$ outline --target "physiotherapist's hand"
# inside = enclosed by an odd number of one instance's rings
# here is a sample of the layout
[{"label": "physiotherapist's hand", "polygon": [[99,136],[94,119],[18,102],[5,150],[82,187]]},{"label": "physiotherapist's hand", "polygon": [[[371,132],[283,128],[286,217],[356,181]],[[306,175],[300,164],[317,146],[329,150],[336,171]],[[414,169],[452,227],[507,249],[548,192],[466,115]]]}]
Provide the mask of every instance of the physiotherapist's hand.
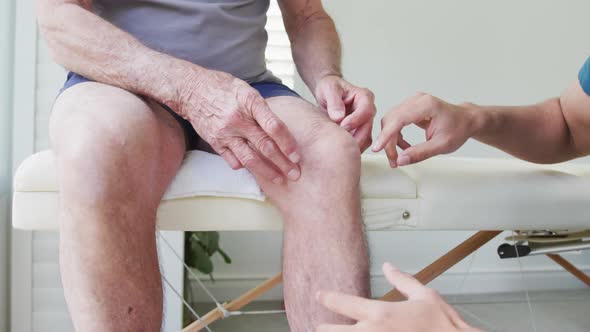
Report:
[{"label": "physiotherapist's hand", "polygon": [[373,121],[376,111],[373,94],[370,90],[352,85],[341,77],[334,75],[328,75],[319,80],[316,86],[315,92],[315,96],[319,104],[327,113],[330,119],[339,124],[346,130],[351,133],[357,142],[361,151],[365,150],[371,146],[372,140],[371,134],[373,125]]},{"label": "physiotherapist's hand", "polygon": [[399,332],[403,331],[422,332],[447,332],[468,331],[473,332],[480,331],[469,326],[453,308],[448,304],[433,290],[424,286],[411,276],[398,270],[387,263],[382,267],[387,280],[409,299],[405,302],[389,302],[366,299],[354,296],[337,293],[319,293],[318,298],[321,304],[334,312],[351,318],[358,321],[355,325],[320,325],[315,332]]},{"label": "physiotherapist's hand", "polygon": [[[385,115],[381,121],[382,130],[371,149],[376,153],[384,148],[392,167],[403,166],[425,160],[436,155],[454,152],[464,144],[475,132],[475,116],[469,105],[454,105],[428,94],[420,93],[408,99]],[[402,137],[402,129],[410,124],[414,124],[425,130],[426,142],[412,146]],[[399,155],[396,148],[398,145],[403,151]]]},{"label": "physiotherapist's hand", "polygon": [[262,96],[247,83],[226,73],[208,70],[186,80],[181,99],[180,114],[191,123],[197,132],[216,152],[220,154],[233,169],[244,167],[256,175],[265,178],[277,184],[284,182],[286,178],[294,181],[300,177],[300,169],[298,165],[300,159],[294,138],[286,126],[271,110]]}]

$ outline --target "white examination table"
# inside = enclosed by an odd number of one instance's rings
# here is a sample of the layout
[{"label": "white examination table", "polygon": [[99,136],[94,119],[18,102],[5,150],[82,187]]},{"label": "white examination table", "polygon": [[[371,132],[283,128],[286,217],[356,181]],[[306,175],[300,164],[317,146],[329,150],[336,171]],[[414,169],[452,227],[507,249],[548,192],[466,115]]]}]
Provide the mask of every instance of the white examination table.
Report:
[{"label": "white examination table", "polygon": [[[568,164],[541,166],[514,160],[455,158],[443,157],[395,170],[390,169],[384,155],[366,155],[363,159],[362,181],[362,200],[364,221],[368,230],[474,230],[476,234],[416,275],[424,284],[429,282],[504,230],[578,230],[590,228],[590,165]],[[201,231],[215,230],[220,231],[277,230],[282,228],[281,220],[276,210],[267,202],[254,199],[231,197],[198,196],[164,199],[158,212],[158,222],[160,230]],[[52,152],[46,151],[31,156],[21,164],[14,178],[13,223],[15,228],[29,230],[57,229],[59,198]],[[236,310],[281,281],[279,274],[226,306],[227,310]],[[203,319],[208,322],[221,318],[224,312],[216,308]],[[199,166],[187,161],[180,172],[190,175],[192,169]],[[400,299],[400,294],[391,291],[384,298],[389,300]],[[185,330],[197,332],[201,327],[198,322]],[[223,177],[237,176],[228,166]],[[194,176],[209,176],[200,172],[194,172]],[[564,266],[567,262],[555,260]],[[584,274],[577,276],[583,280]]]}]

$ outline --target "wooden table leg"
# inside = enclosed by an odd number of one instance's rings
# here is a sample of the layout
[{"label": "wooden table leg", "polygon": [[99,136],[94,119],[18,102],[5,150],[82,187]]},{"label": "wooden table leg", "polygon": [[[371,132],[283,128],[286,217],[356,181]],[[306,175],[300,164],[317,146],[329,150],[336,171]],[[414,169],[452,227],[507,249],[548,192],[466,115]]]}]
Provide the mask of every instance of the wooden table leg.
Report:
[{"label": "wooden table leg", "polygon": [[[274,287],[282,282],[282,274],[278,274],[273,277],[265,281],[229,303],[223,305],[224,308],[229,311],[236,311],[253,301]],[[223,313],[219,308],[215,308],[201,318],[206,325],[208,325],[218,320],[223,318]],[[184,332],[195,332],[199,331],[205,327],[201,322],[195,321],[182,330]]]},{"label": "wooden table leg", "polygon": [[[427,284],[475,251],[501,233],[501,231],[480,231],[475,234],[450,251],[422,270],[415,275],[415,278],[424,284]],[[396,290],[392,290],[383,296],[380,300],[391,301],[400,301],[406,299],[401,293]]]},{"label": "wooden table leg", "polygon": [[590,286],[590,277],[583,272],[577,268],[575,266],[558,254],[546,254],[547,258],[548,257],[561,266],[566,270],[583,282],[587,285]]}]

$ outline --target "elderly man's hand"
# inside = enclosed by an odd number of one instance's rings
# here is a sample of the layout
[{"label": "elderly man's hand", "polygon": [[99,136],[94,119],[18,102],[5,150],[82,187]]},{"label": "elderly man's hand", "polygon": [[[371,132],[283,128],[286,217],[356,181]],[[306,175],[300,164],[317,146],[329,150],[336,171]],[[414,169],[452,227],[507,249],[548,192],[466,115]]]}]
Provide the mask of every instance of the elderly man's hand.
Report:
[{"label": "elderly man's hand", "polygon": [[[382,131],[376,140],[372,150],[378,152],[384,148],[392,167],[402,166],[419,162],[439,154],[444,154],[454,152],[466,142],[473,134],[475,130],[475,118],[474,114],[467,105],[454,105],[427,94],[421,93],[408,99],[385,115],[381,121]],[[415,124],[425,130],[426,142],[412,146],[404,140],[401,132],[404,127],[411,124]],[[398,155],[396,146],[404,150]]]},{"label": "elderly man's hand", "polygon": [[331,120],[339,124],[345,129],[351,133],[357,142],[362,152],[371,146],[372,141],[371,137],[374,117],[376,112],[373,93],[368,89],[356,87],[337,75],[328,75],[321,79],[316,86],[315,93],[316,98],[321,107],[326,111]]},{"label": "elderly man's hand", "polygon": [[181,93],[179,114],[191,122],[197,133],[219,153],[233,169],[245,167],[254,174],[268,179],[277,184],[282,183],[285,177],[293,181],[300,177],[300,170],[298,165],[300,158],[296,148],[296,141],[286,126],[271,110],[262,96],[254,89],[245,82],[226,73],[210,70],[188,78],[185,83],[185,87]]},{"label": "elderly man's hand", "polygon": [[448,304],[433,290],[424,286],[411,276],[398,270],[387,263],[383,267],[384,274],[390,283],[406,296],[409,300],[402,302],[388,302],[372,300],[336,293],[318,293],[318,299],[323,305],[334,312],[357,320],[356,325],[320,325],[315,332],[385,332],[408,331],[425,332],[429,331],[444,332],[468,331],[473,332],[480,331],[469,326],[454,309]]}]

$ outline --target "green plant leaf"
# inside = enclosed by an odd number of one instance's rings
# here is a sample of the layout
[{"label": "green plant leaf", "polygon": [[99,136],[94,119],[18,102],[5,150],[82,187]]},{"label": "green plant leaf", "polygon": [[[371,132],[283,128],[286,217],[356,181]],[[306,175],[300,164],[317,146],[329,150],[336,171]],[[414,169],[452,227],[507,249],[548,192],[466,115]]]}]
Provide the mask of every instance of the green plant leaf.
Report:
[{"label": "green plant leaf", "polygon": [[211,274],[213,271],[213,265],[210,257],[201,244],[197,241],[193,241],[191,244],[191,248],[194,255],[191,262],[188,264],[195,268],[201,272],[205,274]]},{"label": "green plant leaf", "polygon": [[208,232],[193,232],[192,237],[198,241],[202,242],[203,244],[207,244],[208,242]]},{"label": "green plant leaf", "polygon": [[211,231],[213,232],[185,232],[185,261],[189,267],[196,269],[203,274],[208,274],[211,280],[214,281],[214,278],[212,272],[214,268],[211,256],[218,252],[223,258],[226,264],[231,264],[232,261],[228,254],[219,248],[220,237],[220,233]]},{"label": "green plant leaf", "polygon": [[218,232],[209,232],[208,237],[207,247],[207,251],[209,255],[213,255],[215,252],[219,250],[219,239],[220,237]]},{"label": "green plant leaf", "polygon": [[191,266],[194,256],[191,245],[192,245],[192,233],[190,232],[185,232],[185,239],[184,246],[185,256],[184,258],[186,263],[190,266]]},{"label": "green plant leaf", "polygon": [[219,253],[223,258],[226,264],[231,264],[232,262],[231,258],[221,249],[216,250],[219,252]]}]

